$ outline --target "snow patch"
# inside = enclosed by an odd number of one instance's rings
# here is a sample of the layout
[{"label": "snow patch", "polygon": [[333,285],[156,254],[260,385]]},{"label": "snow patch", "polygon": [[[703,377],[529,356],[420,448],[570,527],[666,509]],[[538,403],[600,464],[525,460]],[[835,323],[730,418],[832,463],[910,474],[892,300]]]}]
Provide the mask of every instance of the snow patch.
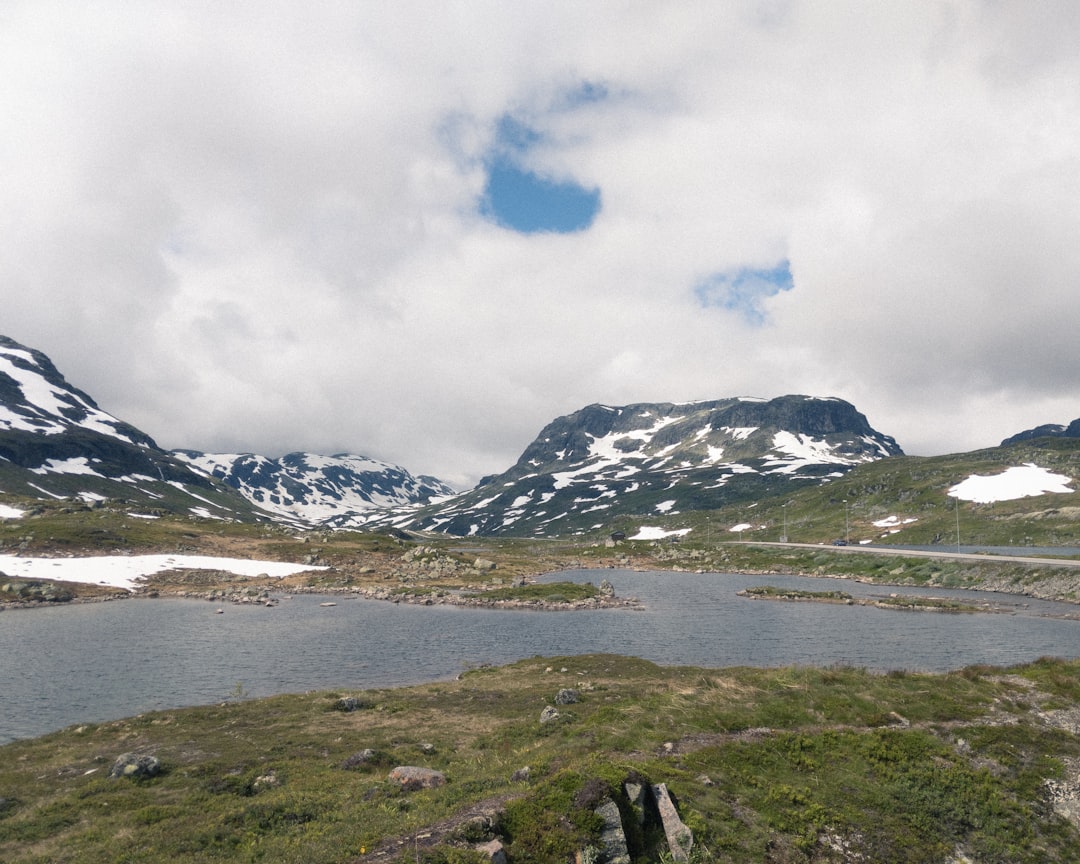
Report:
[{"label": "snow patch", "polygon": [[103,556],[61,559],[28,557],[0,554],[0,570],[12,577],[26,579],[39,579],[103,585],[131,590],[141,587],[141,582],[146,576],[173,569],[220,570],[247,577],[265,575],[279,578],[308,570],[322,570],[327,568],[301,564],[204,556],[161,555]]},{"label": "snow patch", "polygon": [[629,538],[631,540],[656,540],[663,539],[670,536],[681,536],[689,533],[692,529],[684,529],[666,530],[657,526],[641,526],[636,534]]},{"label": "snow patch", "polygon": [[961,500],[979,503],[989,503],[1036,496],[1048,493],[1071,493],[1075,491],[1065,485],[1074,481],[1069,476],[1052,473],[1032,463],[1027,463],[1022,466],[1010,468],[998,475],[972,475],[948,490],[948,495]]}]

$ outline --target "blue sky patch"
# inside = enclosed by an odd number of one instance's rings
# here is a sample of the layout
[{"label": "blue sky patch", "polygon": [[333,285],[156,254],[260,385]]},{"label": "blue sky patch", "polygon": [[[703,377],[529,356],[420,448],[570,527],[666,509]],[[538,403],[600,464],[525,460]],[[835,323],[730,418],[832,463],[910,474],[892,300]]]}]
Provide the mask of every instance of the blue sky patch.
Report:
[{"label": "blue sky patch", "polygon": [[525,234],[544,232],[573,233],[587,229],[592,223],[600,209],[600,189],[589,189],[571,180],[559,181],[538,174],[523,167],[524,160],[531,149],[544,143],[544,136],[533,128],[509,115],[503,115],[498,124],[495,144],[485,160],[487,178],[480,206],[481,215],[501,226]]},{"label": "blue sky patch", "polygon": [[761,327],[765,322],[766,318],[762,305],[763,300],[794,287],[789,261],[785,259],[775,267],[770,269],[742,268],[714,273],[695,286],[694,292],[700,304],[707,308],[721,308],[738,313],[750,324]]}]

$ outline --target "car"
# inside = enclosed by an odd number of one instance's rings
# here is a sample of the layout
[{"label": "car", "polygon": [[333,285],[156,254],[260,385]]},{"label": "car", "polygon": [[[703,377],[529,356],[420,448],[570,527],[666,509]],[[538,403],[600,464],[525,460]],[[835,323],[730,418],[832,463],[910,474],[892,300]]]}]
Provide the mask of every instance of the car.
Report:
[{"label": "car", "polygon": [[832,545],[837,546],[848,546],[848,541],[844,539],[837,539],[832,542]]}]

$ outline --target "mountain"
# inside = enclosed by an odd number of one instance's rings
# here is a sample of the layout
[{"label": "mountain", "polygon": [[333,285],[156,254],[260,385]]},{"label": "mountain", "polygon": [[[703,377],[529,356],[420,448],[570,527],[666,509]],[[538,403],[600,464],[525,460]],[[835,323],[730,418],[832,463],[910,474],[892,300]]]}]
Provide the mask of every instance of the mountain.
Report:
[{"label": "mountain", "polygon": [[1049,437],[1080,438],[1080,417],[1066,426],[1058,424],[1046,424],[1018,433],[1003,440],[1000,446],[1005,446],[1038,438]]},{"label": "mountain", "polygon": [[739,398],[681,404],[645,403],[619,407],[592,405],[551,422],[506,473],[484,479],[476,489],[444,502],[393,518],[394,526],[442,531],[457,535],[493,535],[544,536],[618,527],[621,519],[713,508],[732,503],[745,502],[838,477],[855,465],[903,453],[893,438],[875,431],[852,405],[840,399],[792,395],[769,400]]},{"label": "mountain", "polygon": [[295,453],[276,460],[254,455],[217,455],[161,449],[150,436],[102,410],[90,396],[70,384],[45,354],[0,335],[0,492],[34,498],[75,498],[90,503],[108,500],[123,503],[134,511],[157,510],[228,520],[277,520],[296,525],[359,526],[365,523],[365,512],[423,503],[454,491],[434,478],[414,477],[402,468],[347,454],[329,457]]},{"label": "mountain", "polygon": [[102,410],[90,396],[69,384],[45,354],[0,335],[0,490],[9,494],[40,498],[78,498],[87,503],[119,498],[137,507],[163,509],[217,518],[254,518],[251,506],[229,489],[195,472],[161,448],[146,434]]},{"label": "mountain", "polygon": [[276,459],[250,454],[208,454],[178,449],[175,454],[196,470],[223,482],[260,508],[288,521],[335,528],[361,527],[375,514],[385,509],[414,505],[455,494],[453,489],[432,476],[416,477],[401,467],[355,455],[345,454],[326,456],[297,452]]}]

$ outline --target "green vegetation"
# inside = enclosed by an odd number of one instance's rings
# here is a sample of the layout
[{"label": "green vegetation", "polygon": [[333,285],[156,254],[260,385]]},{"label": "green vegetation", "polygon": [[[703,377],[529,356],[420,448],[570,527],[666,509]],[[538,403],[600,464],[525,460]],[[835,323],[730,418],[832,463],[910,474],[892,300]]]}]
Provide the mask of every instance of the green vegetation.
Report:
[{"label": "green vegetation", "polygon": [[[1080,663],[1048,659],[1013,669],[973,668],[949,675],[875,674],[852,668],[713,669],[660,667],[633,658],[593,655],[533,660],[467,672],[457,681],[353,694],[322,692],[151,713],[115,722],[82,726],[0,748],[0,860],[14,864],[53,862],[279,862],[420,861],[462,864],[479,860],[468,844],[500,835],[512,864],[562,862],[598,841],[599,821],[591,809],[606,795],[625,807],[624,780],[666,783],[694,834],[696,860],[740,862],[882,861],[939,862],[961,853],[978,862],[1068,862],[1080,860],[1080,831],[1055,809],[1053,790],[1075,789],[1080,743],[1070,731],[1080,708]],[[392,766],[406,764],[436,768],[448,778],[442,787],[407,793],[386,778]],[[111,778],[109,770],[120,753],[155,755],[164,771],[150,779]],[[628,836],[634,861],[661,861],[661,833],[650,823]],[[557,721],[541,724],[539,714],[563,688],[575,688],[580,701],[560,707]],[[345,695],[354,695],[353,710],[340,710]]]}]

